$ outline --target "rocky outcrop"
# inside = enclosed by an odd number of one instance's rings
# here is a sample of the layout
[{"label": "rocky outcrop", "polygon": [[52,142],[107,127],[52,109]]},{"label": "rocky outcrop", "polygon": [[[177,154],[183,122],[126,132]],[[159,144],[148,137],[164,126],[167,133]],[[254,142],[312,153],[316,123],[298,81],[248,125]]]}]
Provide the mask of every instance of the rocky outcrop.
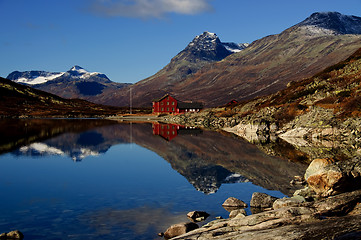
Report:
[{"label": "rocky outcrop", "polygon": [[340,238],[354,234],[358,235],[361,231],[361,224],[360,226],[361,216],[359,210],[357,213],[358,206],[361,200],[361,190],[345,193],[339,195],[313,202],[307,202],[301,203],[297,206],[288,206],[240,218],[238,217],[227,219],[216,220],[196,230],[173,239],[195,239],[199,240],[206,239],[308,239],[329,239]]},{"label": "rocky outcrop", "polygon": [[[361,235],[361,197],[360,171],[360,158],[355,158],[351,160],[342,162],[334,162],[328,159],[321,160],[317,159],[311,164],[305,175],[306,180],[310,177],[333,168],[338,167],[344,176],[353,177],[352,183],[352,188],[348,185],[342,188],[338,188],[338,195],[335,190],[333,196],[326,195],[322,198],[318,193],[309,187],[296,191],[293,197],[289,198],[277,199],[273,204],[273,209],[248,216],[238,213],[231,214],[229,219],[220,219],[209,223],[200,228],[180,236],[172,239],[206,240],[204,239],[229,239],[227,240],[240,239],[251,240],[258,239],[359,239]],[[328,188],[325,192],[329,192]],[[255,194],[261,196],[261,194]]]}]

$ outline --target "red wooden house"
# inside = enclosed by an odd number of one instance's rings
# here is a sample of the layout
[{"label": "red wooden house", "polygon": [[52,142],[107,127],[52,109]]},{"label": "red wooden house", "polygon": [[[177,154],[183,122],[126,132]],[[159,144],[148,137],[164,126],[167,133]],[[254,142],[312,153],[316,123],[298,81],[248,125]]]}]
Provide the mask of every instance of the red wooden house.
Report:
[{"label": "red wooden house", "polygon": [[203,105],[202,103],[192,102],[184,102],[178,101],[174,98],[172,97],[168,94],[166,94],[166,95],[159,99],[157,99],[153,100],[153,113],[176,113],[195,112],[199,112],[202,108],[203,110]]}]

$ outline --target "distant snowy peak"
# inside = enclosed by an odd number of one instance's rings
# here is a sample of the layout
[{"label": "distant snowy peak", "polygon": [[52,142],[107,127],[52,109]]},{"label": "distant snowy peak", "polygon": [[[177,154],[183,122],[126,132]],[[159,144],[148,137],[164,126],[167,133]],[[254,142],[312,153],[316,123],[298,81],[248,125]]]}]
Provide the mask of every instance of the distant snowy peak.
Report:
[{"label": "distant snowy peak", "polygon": [[29,71],[23,72],[15,71],[13,72],[7,76],[7,79],[13,80],[14,82],[32,85],[38,84],[42,84],[55,79],[63,75],[65,73],[63,72],[56,72],[36,71]]},{"label": "distant snowy peak", "polygon": [[75,65],[70,70],[66,72],[66,74],[72,77],[84,79],[91,78],[89,77],[100,75],[98,76],[103,77],[107,78],[104,74],[97,72],[89,72],[83,68],[79,66]]},{"label": "distant snowy peak", "polygon": [[43,84],[60,78],[81,79],[88,79],[95,76],[109,80],[106,75],[98,72],[89,72],[83,68],[79,66],[75,65],[69,71],[65,72],[57,72],[35,71],[27,71],[23,72],[15,71],[11,73],[6,78],[15,82],[25,84],[32,85]]},{"label": "distant snowy peak", "polygon": [[340,13],[336,12],[319,12],[311,14],[312,15],[300,23],[295,26],[301,27],[309,32],[314,34],[329,35],[357,34],[361,34],[361,18],[356,16],[344,15]]}]

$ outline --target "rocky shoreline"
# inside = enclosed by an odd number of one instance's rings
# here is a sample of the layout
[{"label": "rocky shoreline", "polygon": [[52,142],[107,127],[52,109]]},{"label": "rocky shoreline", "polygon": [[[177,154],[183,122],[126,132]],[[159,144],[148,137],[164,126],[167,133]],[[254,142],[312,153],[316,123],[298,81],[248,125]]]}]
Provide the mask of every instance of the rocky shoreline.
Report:
[{"label": "rocky shoreline", "polygon": [[266,194],[258,193],[253,194],[251,202],[251,207],[258,208],[260,212],[249,216],[245,216],[245,211],[231,210],[229,219],[217,219],[201,227],[170,239],[206,240],[207,239],[226,239],[230,240],[237,239],[316,239],[361,239],[361,162],[359,157],[351,160],[343,162],[334,162],[329,159],[315,159],[307,169],[304,177],[308,185],[304,188],[296,191],[293,196],[289,198],[277,199]]},{"label": "rocky shoreline", "polygon": [[[361,118],[356,117],[344,120],[336,119],[332,112],[318,107],[315,107],[306,114],[295,117],[293,120],[286,123],[281,123],[274,118],[275,110],[271,108],[265,109],[257,113],[244,116],[243,115],[247,109],[239,110],[230,109],[226,108],[218,108],[208,109],[196,114],[189,113],[180,115],[172,115],[164,116],[161,121],[193,127],[204,128],[214,130],[220,130],[232,133],[252,143],[261,144],[272,142],[281,139],[299,149],[308,153],[311,161],[316,158],[320,158],[324,157],[325,153],[324,149],[339,148],[343,159],[356,157],[361,155],[361,139],[360,135],[361,123]],[[316,153],[314,148],[323,148],[323,151]]]},{"label": "rocky shoreline", "polygon": [[[197,229],[170,239],[230,239],[361,239],[361,140],[359,136],[360,118],[352,118],[342,121],[336,120],[330,111],[315,107],[306,114],[301,115],[286,123],[280,125],[273,117],[272,109],[264,109],[260,112],[244,116],[240,113],[230,114],[227,108],[222,108],[206,110],[197,114],[187,114],[164,117],[164,121],[188,126],[227,131],[237,135],[253,143],[260,143],[271,142],[278,138],[282,139],[298,149],[306,152],[310,158],[308,167],[303,178],[297,177],[292,183],[305,181],[306,187],[295,192],[292,197],[275,200],[270,206],[259,213],[246,216],[239,214],[231,213],[229,219],[217,219]],[[320,147],[320,151],[314,151],[315,146]],[[330,149],[330,154],[326,151],[321,149]],[[335,153],[334,149],[343,149]]]}]

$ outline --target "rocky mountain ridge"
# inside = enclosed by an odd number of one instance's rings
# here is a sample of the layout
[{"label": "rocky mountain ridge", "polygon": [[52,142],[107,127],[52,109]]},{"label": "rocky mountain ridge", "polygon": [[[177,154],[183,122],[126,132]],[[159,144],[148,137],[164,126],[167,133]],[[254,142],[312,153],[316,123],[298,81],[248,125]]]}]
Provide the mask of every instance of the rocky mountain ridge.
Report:
[{"label": "rocky mountain ridge", "polygon": [[344,15],[338,12],[318,12],[313,14],[308,18],[295,26],[304,27],[308,29],[311,33],[323,33],[332,35],[347,34],[361,34],[361,18],[356,16]]}]

